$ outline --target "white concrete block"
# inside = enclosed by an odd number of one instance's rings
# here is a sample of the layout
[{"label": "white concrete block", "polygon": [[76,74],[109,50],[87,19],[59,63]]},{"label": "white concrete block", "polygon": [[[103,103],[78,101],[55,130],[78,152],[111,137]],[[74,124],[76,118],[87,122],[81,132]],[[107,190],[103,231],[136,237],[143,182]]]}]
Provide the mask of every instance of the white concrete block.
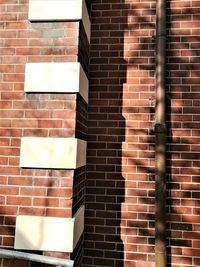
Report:
[{"label": "white concrete block", "polygon": [[86,75],[80,63],[76,62],[71,62],[67,63],[61,62],[56,63],[52,62],[48,63],[42,63],[26,63],[25,76],[25,84],[24,88],[25,92],[30,92],[63,93],[80,93],[87,103],[88,101],[88,91],[89,83]]},{"label": "white concrete block", "polygon": [[75,169],[86,165],[86,142],[80,139],[72,138],[59,138],[37,137],[22,137],[21,141],[20,162],[20,167],[35,168],[46,168]]},{"label": "white concrete block", "polygon": [[83,232],[84,228],[84,206],[81,206],[73,218],[47,217],[39,216],[35,216],[21,215],[17,216],[16,224],[15,239],[14,248],[17,249],[34,250],[49,251],[72,252],[79,240]]},{"label": "white concrete block", "polygon": [[85,30],[89,41],[90,43],[90,31],[91,25],[90,20],[85,2],[85,0],[29,0],[29,20],[32,21],[52,21],[50,20],[61,21],[82,20]]}]

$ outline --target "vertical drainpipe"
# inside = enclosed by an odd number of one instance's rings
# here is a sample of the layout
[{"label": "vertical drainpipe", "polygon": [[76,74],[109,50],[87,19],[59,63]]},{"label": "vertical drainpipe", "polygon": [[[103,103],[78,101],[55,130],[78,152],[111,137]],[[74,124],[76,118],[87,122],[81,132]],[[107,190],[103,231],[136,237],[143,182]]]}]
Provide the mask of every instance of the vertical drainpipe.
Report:
[{"label": "vertical drainpipe", "polygon": [[166,54],[166,0],[157,0],[156,9],[156,99],[155,122],[155,178],[156,182],[155,197],[156,200],[155,207],[155,257],[156,267],[166,267],[166,201],[166,159],[166,118],[165,83],[165,68],[166,62],[165,58]]}]

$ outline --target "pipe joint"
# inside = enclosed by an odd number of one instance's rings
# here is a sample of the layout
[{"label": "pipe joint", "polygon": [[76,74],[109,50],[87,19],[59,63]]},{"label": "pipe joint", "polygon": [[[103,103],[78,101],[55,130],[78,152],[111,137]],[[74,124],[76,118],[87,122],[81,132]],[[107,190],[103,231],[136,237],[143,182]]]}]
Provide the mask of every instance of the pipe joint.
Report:
[{"label": "pipe joint", "polygon": [[155,126],[155,133],[158,134],[162,134],[166,135],[167,133],[167,128],[166,124],[156,123]]},{"label": "pipe joint", "polygon": [[152,43],[156,43],[158,39],[167,39],[167,34],[160,34],[158,35],[157,33],[156,35],[152,35],[151,40]]}]

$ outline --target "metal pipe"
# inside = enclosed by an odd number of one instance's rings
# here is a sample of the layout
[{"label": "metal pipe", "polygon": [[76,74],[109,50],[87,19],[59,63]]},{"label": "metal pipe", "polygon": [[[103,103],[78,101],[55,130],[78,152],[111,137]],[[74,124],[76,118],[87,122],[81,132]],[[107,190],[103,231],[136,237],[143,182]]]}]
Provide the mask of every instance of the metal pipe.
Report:
[{"label": "metal pipe", "polygon": [[59,258],[46,256],[34,254],[22,252],[17,251],[13,250],[4,249],[0,249],[0,258],[16,259],[20,259],[30,261],[43,263],[52,265],[56,265],[62,267],[73,267],[74,263],[73,261],[69,260],[61,259]]},{"label": "metal pipe", "polygon": [[156,182],[155,197],[155,236],[155,257],[156,267],[166,267],[166,180],[165,175],[166,177],[166,114],[165,83],[166,53],[166,0],[157,0],[156,9],[156,100],[155,123],[155,178]]}]

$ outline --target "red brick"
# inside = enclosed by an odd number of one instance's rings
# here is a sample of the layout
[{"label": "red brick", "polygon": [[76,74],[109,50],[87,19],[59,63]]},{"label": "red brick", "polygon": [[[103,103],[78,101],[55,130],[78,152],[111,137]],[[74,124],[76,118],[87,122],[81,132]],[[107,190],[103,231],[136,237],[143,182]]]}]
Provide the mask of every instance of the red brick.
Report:
[{"label": "red brick", "polygon": [[36,55],[40,54],[40,52],[39,48],[29,48],[23,47],[25,48],[16,48],[16,55]]},{"label": "red brick", "polygon": [[20,190],[20,195],[23,196],[21,195],[26,196],[45,196],[46,194],[46,188],[39,188],[31,187],[33,188],[24,187],[23,189],[23,186]]},{"label": "red brick", "polygon": [[47,198],[43,197],[45,198],[34,198],[33,201],[33,205],[36,206],[45,206],[43,207],[48,206],[55,207],[59,206],[59,200],[55,198]]},{"label": "red brick", "polygon": [[25,215],[40,216],[44,216],[45,214],[45,208],[41,207],[43,208],[37,207],[30,207],[32,206],[24,207],[20,206],[19,209],[19,210],[18,214],[21,215]]},{"label": "red brick", "polygon": [[61,209],[51,208],[46,208],[46,212],[47,216],[62,217],[72,217],[72,213],[71,208],[69,209],[63,208],[65,209],[59,208]]},{"label": "red brick", "polygon": [[8,185],[13,185],[11,186],[16,185],[20,185],[31,186],[33,182],[31,178],[29,177],[13,176],[11,177],[9,177],[8,180]]},{"label": "red brick", "polygon": [[33,203],[32,202],[30,197],[22,197],[8,196],[6,202],[7,205],[11,205],[24,206],[29,206]]}]

